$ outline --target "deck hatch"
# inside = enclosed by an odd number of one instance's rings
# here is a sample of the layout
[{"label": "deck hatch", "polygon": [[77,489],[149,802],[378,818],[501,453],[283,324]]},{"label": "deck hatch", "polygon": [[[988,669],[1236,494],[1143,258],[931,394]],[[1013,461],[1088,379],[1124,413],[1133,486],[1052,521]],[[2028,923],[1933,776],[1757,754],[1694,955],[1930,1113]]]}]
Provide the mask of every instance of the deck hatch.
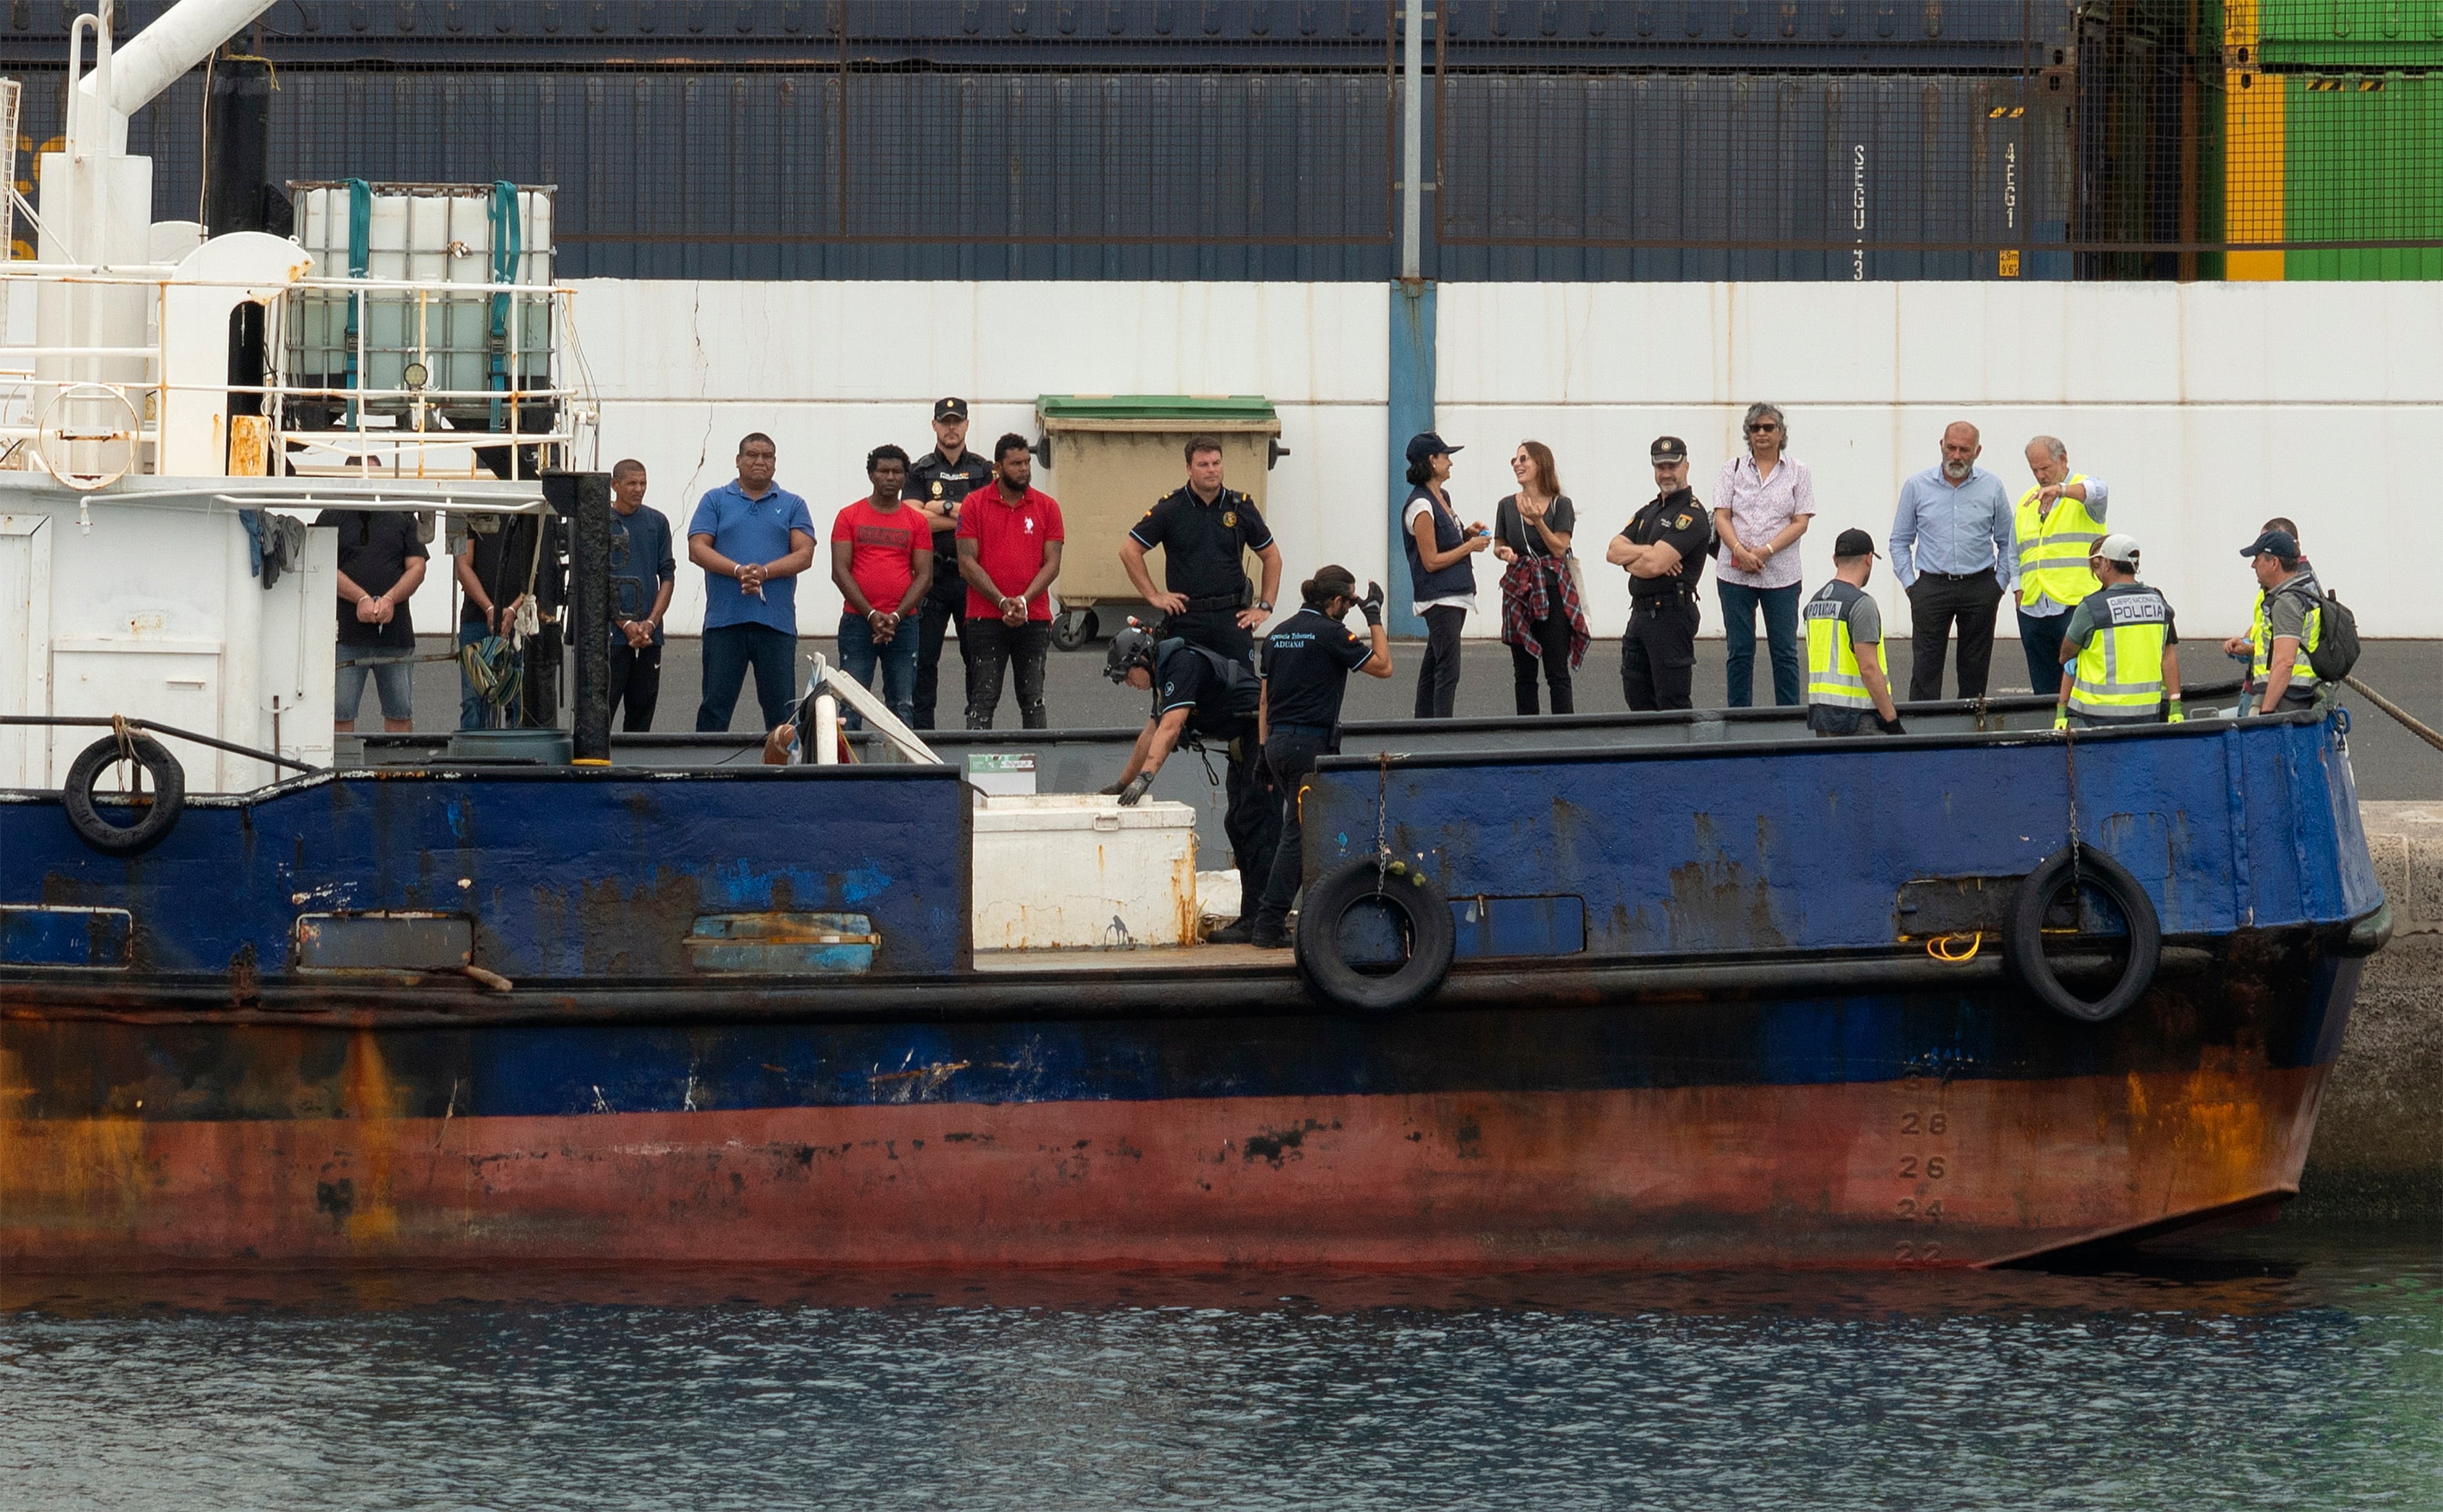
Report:
[{"label": "deck hatch", "polygon": [[429,913],[384,912],[360,913],[309,913],[299,916],[295,926],[296,966],[301,970],[461,971],[472,962],[472,920],[462,916]]},{"label": "deck hatch", "polygon": [[125,909],[35,905],[31,906],[0,906],[0,964],[14,966],[125,970],[132,963],[132,918]]},{"label": "deck hatch", "polygon": [[879,939],[870,916],[862,913],[768,911],[764,912],[698,915],[684,944],[697,971],[708,973],[769,975],[859,974],[870,970]]}]

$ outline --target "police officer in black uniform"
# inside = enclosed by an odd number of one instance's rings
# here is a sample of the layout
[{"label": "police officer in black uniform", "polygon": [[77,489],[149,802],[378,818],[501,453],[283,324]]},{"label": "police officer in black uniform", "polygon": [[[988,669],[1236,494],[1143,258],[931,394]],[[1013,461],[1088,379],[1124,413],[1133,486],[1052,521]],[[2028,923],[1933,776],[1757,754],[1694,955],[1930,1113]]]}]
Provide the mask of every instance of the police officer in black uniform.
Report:
[{"label": "police officer in black uniform", "polygon": [[1162,765],[1183,738],[1228,742],[1224,830],[1240,877],[1241,903],[1238,920],[1207,937],[1217,943],[1247,943],[1253,938],[1255,916],[1278,844],[1281,815],[1277,791],[1266,771],[1258,729],[1259,686],[1251,665],[1180,637],[1156,638],[1132,622],[1113,636],[1107,655],[1107,674],[1113,682],[1154,693],[1152,710],[1120,780],[1102,790],[1130,806],[1141,800]]},{"label": "police officer in black uniform", "polygon": [[[1185,444],[1188,479],[1181,489],[1157,501],[1123,542],[1119,556],[1131,583],[1148,603],[1165,615],[1161,636],[1183,638],[1253,666],[1253,632],[1270,618],[1282,576],[1281,555],[1250,496],[1223,486],[1222,446],[1213,435],[1197,435]],[[1158,545],[1166,551],[1165,589],[1156,590],[1146,564],[1146,553]],[[1252,594],[1242,566],[1242,551],[1256,550],[1264,575],[1260,592]]]},{"label": "police officer in black uniform", "polygon": [[[1352,573],[1331,564],[1301,585],[1303,607],[1274,629],[1264,641],[1258,719],[1267,766],[1282,797],[1279,837],[1268,880],[1256,913],[1253,944],[1264,949],[1285,949],[1291,944],[1284,927],[1303,874],[1299,789],[1320,755],[1337,750],[1337,728],[1349,673],[1353,671],[1385,679],[1393,673],[1382,615],[1385,592],[1371,581],[1364,598],[1359,599]],[[1361,609],[1368,631],[1365,640],[1350,633],[1343,621],[1351,608]]]},{"label": "police officer in black uniform", "polygon": [[992,461],[964,448],[969,412],[964,398],[943,396],[934,407],[932,423],[938,446],[912,464],[903,496],[928,518],[936,560],[931,589],[921,609],[917,671],[913,697],[915,729],[935,729],[939,663],[946,632],[963,615],[967,586],[959,569],[955,535],[960,504],[970,490],[986,486],[993,476]]},{"label": "police officer in black uniform", "polygon": [[1630,710],[1692,709],[1694,641],[1700,616],[1695,596],[1714,539],[1711,515],[1688,487],[1687,447],[1678,436],[1658,437],[1649,449],[1659,495],[1635,514],[1629,525],[1607,547],[1607,561],[1629,572],[1632,604],[1623,646],[1622,682]]}]

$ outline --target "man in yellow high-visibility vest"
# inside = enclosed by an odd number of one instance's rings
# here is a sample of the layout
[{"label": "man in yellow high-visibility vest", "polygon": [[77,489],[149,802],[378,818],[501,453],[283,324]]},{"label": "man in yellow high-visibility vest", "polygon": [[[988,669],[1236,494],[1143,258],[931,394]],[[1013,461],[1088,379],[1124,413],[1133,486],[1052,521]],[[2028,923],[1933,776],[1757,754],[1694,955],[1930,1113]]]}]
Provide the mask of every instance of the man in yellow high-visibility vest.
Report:
[{"label": "man in yellow high-visibility vest", "polygon": [[2312,706],[2322,688],[2311,658],[2321,642],[2324,625],[2320,586],[2292,532],[2268,527],[2241,555],[2250,560],[2260,589],[2247,641],[2250,654],[2250,676],[2241,710],[2265,714]]},{"label": "man in yellow high-visibility vest", "polygon": [[2064,630],[2055,728],[2089,728],[2159,722],[2183,723],[2176,625],[2171,608],[2158,592],[2139,582],[2140,549],[2127,534],[2112,534],[2100,541],[2087,563],[2102,586],[2070,613]]},{"label": "man in yellow high-visibility vest", "polygon": [[1854,528],[1842,531],[1833,544],[1835,578],[1821,588],[1802,609],[1808,667],[1806,685],[1809,727],[1819,736],[1841,737],[1864,733],[1870,722],[1886,734],[1904,734],[1889,686],[1880,605],[1864,591],[1876,554],[1867,532]]},{"label": "man in yellow high-visibility vest", "polygon": [[2012,515],[2018,587],[2017,621],[2032,691],[2051,691],[2059,674],[2063,636],[2071,611],[2100,588],[2100,582],[2088,568],[2088,557],[2105,533],[2109,489],[2103,481],[2070,471],[2066,445],[2056,437],[2042,434],[2030,441],[2024,453],[2035,483],[2019,496]]}]

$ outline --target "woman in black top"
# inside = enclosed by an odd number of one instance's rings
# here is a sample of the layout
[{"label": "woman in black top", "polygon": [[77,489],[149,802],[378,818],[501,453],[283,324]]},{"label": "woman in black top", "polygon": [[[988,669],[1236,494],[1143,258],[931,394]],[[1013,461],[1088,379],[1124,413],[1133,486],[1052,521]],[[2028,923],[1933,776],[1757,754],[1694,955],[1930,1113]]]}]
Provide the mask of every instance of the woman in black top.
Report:
[{"label": "woman in black top", "polygon": [[1443,487],[1451,472],[1451,455],[1457,449],[1430,431],[1412,437],[1406,448],[1410,491],[1402,510],[1403,543],[1410,575],[1413,611],[1427,624],[1427,642],[1420,666],[1414,718],[1451,718],[1460,669],[1460,633],[1465,616],[1476,608],[1476,582],[1471,556],[1492,545],[1492,530],[1479,521],[1462,525],[1449,504]]},{"label": "woman in black top", "polygon": [[1531,716],[1538,713],[1537,669],[1551,687],[1553,713],[1573,713],[1572,673],[1590,640],[1569,561],[1574,520],[1573,503],[1559,491],[1553,454],[1541,441],[1522,441],[1511,462],[1519,489],[1497,505],[1494,551],[1503,563],[1501,638],[1512,650],[1516,712]]}]

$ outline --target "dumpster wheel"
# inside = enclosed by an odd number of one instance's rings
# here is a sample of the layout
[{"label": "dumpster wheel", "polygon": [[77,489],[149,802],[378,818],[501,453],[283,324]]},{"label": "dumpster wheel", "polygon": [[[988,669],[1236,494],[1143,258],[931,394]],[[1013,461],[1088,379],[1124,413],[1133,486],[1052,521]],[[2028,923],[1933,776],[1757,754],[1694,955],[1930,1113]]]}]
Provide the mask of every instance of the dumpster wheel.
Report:
[{"label": "dumpster wheel", "polygon": [[1061,652],[1074,652],[1081,649],[1099,636],[1099,622],[1094,611],[1090,608],[1066,610],[1053,622],[1052,642]]}]

